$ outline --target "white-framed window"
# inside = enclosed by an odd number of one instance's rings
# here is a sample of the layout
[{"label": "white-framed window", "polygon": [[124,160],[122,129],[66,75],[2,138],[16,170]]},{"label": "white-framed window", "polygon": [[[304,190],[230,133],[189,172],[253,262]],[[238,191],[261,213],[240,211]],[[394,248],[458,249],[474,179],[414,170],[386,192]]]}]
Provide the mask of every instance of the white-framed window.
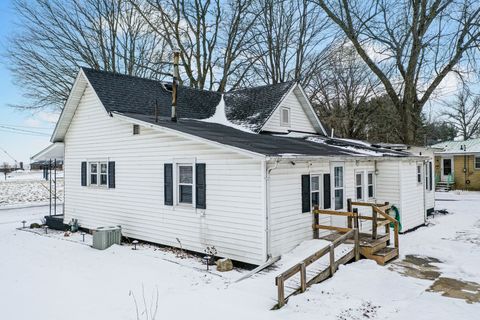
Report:
[{"label": "white-framed window", "polygon": [[475,156],[474,161],[474,168],[478,170],[480,170],[480,156]]},{"label": "white-framed window", "polygon": [[194,182],[193,177],[194,172],[192,164],[177,164],[177,204],[193,204],[193,186]]},{"label": "white-framed window", "polygon": [[355,188],[356,200],[364,200],[364,173],[363,171],[361,172],[356,172],[355,175]]},{"label": "white-framed window", "polygon": [[310,182],[311,190],[311,205],[312,209],[316,206],[320,206],[321,200],[321,196],[320,179],[321,175],[312,175],[311,178],[311,184]]},{"label": "white-framed window", "polygon": [[290,126],[290,108],[282,107],[280,111],[281,111],[280,119],[281,125],[282,126]]},{"label": "white-framed window", "polygon": [[88,185],[91,186],[98,186],[107,187],[108,183],[108,162],[104,161],[96,161],[94,162],[88,162],[88,167],[89,171],[88,175],[89,179]]},{"label": "white-framed window", "polygon": [[334,172],[334,182],[333,186],[334,192],[334,209],[337,210],[342,210],[344,207],[344,167],[342,166],[334,166],[333,170]]},{"label": "white-framed window", "polygon": [[429,190],[429,184],[430,176],[430,172],[428,167],[429,163],[427,162],[426,162],[424,167],[425,169],[425,189],[428,190]]},{"label": "white-framed window", "polygon": [[371,199],[375,197],[375,181],[374,172],[369,171],[371,172],[367,172],[367,195],[369,199]]},{"label": "white-framed window", "polygon": [[422,182],[422,165],[418,164],[417,164],[416,168],[417,182],[419,184],[423,183]]}]

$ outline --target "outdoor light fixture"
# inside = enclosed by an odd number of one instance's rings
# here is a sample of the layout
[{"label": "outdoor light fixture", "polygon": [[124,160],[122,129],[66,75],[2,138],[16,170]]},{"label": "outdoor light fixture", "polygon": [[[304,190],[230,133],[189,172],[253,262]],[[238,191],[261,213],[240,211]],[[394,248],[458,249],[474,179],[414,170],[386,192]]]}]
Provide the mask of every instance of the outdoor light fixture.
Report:
[{"label": "outdoor light fixture", "polygon": [[137,248],[138,240],[133,240],[132,242],[134,246],[133,250],[137,250]]},{"label": "outdoor light fixture", "polygon": [[27,228],[26,227],[25,225],[27,221],[24,220],[20,222],[23,224],[23,228]]},{"label": "outdoor light fixture", "polygon": [[209,266],[211,257],[208,255],[204,256],[203,258],[205,261],[207,267],[207,271],[209,270]]},{"label": "outdoor light fixture", "polygon": [[83,232],[81,233],[82,237],[82,241],[85,242],[85,234],[87,233]]}]

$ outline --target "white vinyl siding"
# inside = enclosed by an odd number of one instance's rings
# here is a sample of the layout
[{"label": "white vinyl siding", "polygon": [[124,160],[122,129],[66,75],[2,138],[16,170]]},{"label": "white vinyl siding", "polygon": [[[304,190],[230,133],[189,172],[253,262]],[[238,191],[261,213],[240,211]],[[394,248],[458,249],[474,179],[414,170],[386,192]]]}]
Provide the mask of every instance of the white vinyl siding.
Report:
[{"label": "white vinyl siding", "polygon": [[[313,235],[312,224],[313,218],[311,214],[302,214],[301,193],[301,175],[309,174],[311,178],[311,193],[315,192],[316,188],[312,186],[312,179],[319,176],[320,203],[323,204],[323,174],[330,174],[331,190],[331,206],[334,207],[334,196],[333,187],[334,183],[333,166],[340,164],[337,162],[331,165],[327,159],[307,162],[297,161],[294,166],[291,162],[281,162],[276,168],[271,171],[270,179],[270,227],[271,251],[273,256],[287,252],[305,240],[312,239]],[[355,186],[354,183],[354,174],[355,170],[374,170],[374,163],[370,161],[362,161],[357,164],[353,161],[344,162],[340,163],[343,167],[344,179],[343,178],[344,203],[348,197],[354,199]],[[320,224],[340,226],[346,226],[346,221],[345,217],[322,215],[320,217]],[[269,163],[269,168],[275,167],[275,163]],[[324,235],[329,232],[321,231],[319,235]]]},{"label": "white vinyl siding", "polygon": [[[316,133],[316,131],[310,120],[307,116],[303,107],[298,98],[299,93],[294,90],[284,99],[282,104],[276,109],[267,121],[263,127],[261,131],[269,131],[273,132],[286,133],[290,130],[297,131],[312,133]],[[282,110],[284,110],[288,108],[289,112],[290,119],[289,125],[282,125]]]},{"label": "white vinyl siding", "polygon": [[[166,133],[142,126],[140,135],[132,135],[132,124],[109,116],[89,86],[83,96],[65,138],[65,222],[75,217],[83,227],[92,228],[103,226],[120,225],[125,236],[170,246],[179,247],[178,239],[184,249],[201,252],[208,246],[215,246],[221,256],[258,265],[265,261],[265,246],[264,185],[261,160],[232,151],[170,133]],[[163,163],[174,163],[174,157],[196,159],[196,163],[206,163],[206,209],[196,209],[191,206],[164,206]],[[116,163],[116,189],[99,189],[81,187],[80,177],[81,162],[90,159],[108,159]]]},{"label": "white vinyl siding", "polygon": [[402,225],[402,232],[404,232],[421,225],[425,223],[425,195],[426,191],[422,183],[418,184],[417,166],[417,162],[397,160],[399,161],[392,160],[388,161],[379,161],[377,165],[378,174],[376,177],[376,199],[380,202],[387,201],[398,208],[400,213],[400,221]]}]

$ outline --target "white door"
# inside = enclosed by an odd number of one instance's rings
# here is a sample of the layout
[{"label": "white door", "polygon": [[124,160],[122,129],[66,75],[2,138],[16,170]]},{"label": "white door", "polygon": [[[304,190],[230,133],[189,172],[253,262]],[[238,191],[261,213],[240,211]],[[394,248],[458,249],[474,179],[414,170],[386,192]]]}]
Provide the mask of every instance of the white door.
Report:
[{"label": "white door", "polygon": [[441,167],[441,180],[444,181],[449,181],[449,176],[453,177],[453,159],[451,158],[442,158]]}]

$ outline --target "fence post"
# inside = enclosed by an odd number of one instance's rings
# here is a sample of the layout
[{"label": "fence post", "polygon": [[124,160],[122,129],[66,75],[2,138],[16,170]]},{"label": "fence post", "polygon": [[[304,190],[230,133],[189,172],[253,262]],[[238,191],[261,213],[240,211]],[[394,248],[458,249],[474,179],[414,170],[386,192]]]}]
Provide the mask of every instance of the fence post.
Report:
[{"label": "fence post", "polygon": [[336,270],[335,269],[335,257],[334,248],[335,248],[333,244],[330,244],[330,270],[331,276],[333,276]]},{"label": "fence post", "polygon": [[372,239],[376,239],[377,237],[377,213],[374,206],[372,206]]},{"label": "fence post", "polygon": [[313,215],[313,239],[318,239],[319,237],[319,231],[317,227],[317,226],[319,223],[319,214],[314,212],[319,209],[317,205],[314,206]]},{"label": "fence post", "polygon": [[353,211],[354,215],[353,220],[354,224],[353,222],[353,228],[354,228],[358,229],[359,227],[358,210],[358,208],[354,208]]},{"label": "fence post", "polygon": [[[352,212],[352,200],[353,199],[349,198],[347,200],[347,212]],[[348,228],[352,228],[352,217],[348,216],[347,219],[347,224]]]},{"label": "fence post", "polygon": [[284,290],[284,281],[283,277],[278,277],[277,276],[276,281],[278,292],[278,306],[279,308],[283,307],[285,303]]},{"label": "fence post", "polygon": [[360,259],[359,246],[359,229],[357,228],[355,229],[354,230],[354,245],[355,261],[358,261]]},{"label": "fence post", "polygon": [[300,273],[301,291],[302,293],[305,292],[307,284],[306,283],[306,267],[305,262],[302,262],[300,265]]}]

